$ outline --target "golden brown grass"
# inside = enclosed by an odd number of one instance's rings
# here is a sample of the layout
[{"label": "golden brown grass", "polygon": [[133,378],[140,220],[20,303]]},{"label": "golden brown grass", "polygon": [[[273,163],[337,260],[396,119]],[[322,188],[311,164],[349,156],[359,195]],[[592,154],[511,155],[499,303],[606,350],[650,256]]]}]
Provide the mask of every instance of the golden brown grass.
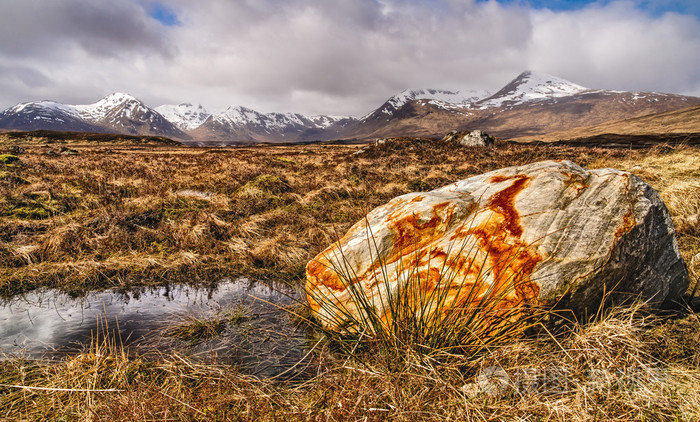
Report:
[{"label": "golden brown grass", "polygon": [[[586,421],[609,420],[695,421],[700,417],[700,352],[691,341],[697,341],[700,331],[696,314],[668,323],[647,315],[638,307],[614,312],[585,327],[575,326],[555,339],[545,333],[513,344],[491,348],[477,360],[465,361],[458,359],[438,364],[406,358],[400,370],[389,371],[381,356],[365,354],[352,359],[322,350],[315,355],[319,374],[308,380],[279,382],[242,375],[230,367],[199,364],[175,353],[152,361],[130,356],[110,341],[96,341],[89,350],[58,363],[13,360],[0,363],[0,418],[7,420],[145,421],[150,420],[215,421],[331,420],[336,421],[371,420],[458,420],[481,421],[520,420]],[[669,347],[669,337],[694,336],[688,344]]]},{"label": "golden brown grass", "polygon": [[[503,146],[496,149],[476,149],[408,139],[388,143],[356,155],[357,146],[289,146],[227,149],[96,147],[78,148],[80,155],[60,156],[46,155],[42,147],[29,147],[17,163],[2,169],[0,180],[0,292],[5,295],[41,286],[54,286],[72,290],[175,281],[215,281],[226,276],[251,276],[298,281],[307,262],[368,210],[398,195],[412,191],[432,189],[472,175],[506,166],[548,159],[570,159],[584,166],[608,166],[631,169],[659,189],[687,236],[698,236],[692,213],[698,213],[684,198],[698,196],[697,153],[695,149],[674,149],[666,155],[653,151],[609,151],[597,149]],[[686,258],[700,251],[693,246],[685,251]],[[682,241],[689,243],[697,242],[687,237]]]},{"label": "golden brown grass", "polygon": [[[18,162],[0,169],[0,290],[4,296],[45,285],[74,290],[180,281],[215,281],[227,276],[267,277],[299,284],[305,263],[372,208],[406,192],[432,189],[487,170],[548,159],[569,159],[589,168],[612,167],[633,171],[656,188],[667,203],[676,224],[681,252],[688,263],[700,252],[700,205],[700,150],[684,147],[629,151],[579,148],[504,146],[494,149],[477,149],[435,144],[431,141],[403,139],[354,155],[358,147],[313,145],[225,149],[161,148],[154,150],[125,147],[79,147],[80,155],[52,156],[39,147],[30,147]],[[0,420],[134,420],[224,421],[229,420],[355,420],[580,421],[611,420],[690,421],[700,419],[700,319],[691,310],[661,319],[636,308],[608,313],[587,326],[572,326],[551,337],[545,329],[510,345],[489,347],[475,359],[422,360],[406,352],[401,360],[388,365],[384,356],[358,347],[357,356],[339,354],[323,341],[313,352],[318,376],[303,380],[263,380],[244,375],[227,366],[201,364],[175,353],[148,358],[131,355],[112,342],[98,339],[86,352],[54,362],[13,359],[0,362]],[[700,257],[689,266],[700,275]]]},{"label": "golden brown grass", "polygon": [[163,334],[169,337],[174,337],[194,344],[200,341],[217,336],[223,332],[228,324],[238,325],[249,317],[250,309],[240,306],[224,312],[218,313],[212,316],[208,316],[186,315],[185,321],[174,325],[165,330]]}]

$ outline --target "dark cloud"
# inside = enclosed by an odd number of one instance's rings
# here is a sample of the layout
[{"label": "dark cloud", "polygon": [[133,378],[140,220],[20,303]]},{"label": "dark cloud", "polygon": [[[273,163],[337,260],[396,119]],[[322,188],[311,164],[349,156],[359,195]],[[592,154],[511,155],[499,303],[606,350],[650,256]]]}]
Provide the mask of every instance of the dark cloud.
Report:
[{"label": "dark cloud", "polygon": [[[342,1],[312,0],[158,0],[71,0],[63,2],[29,0],[0,3],[0,66],[0,75],[14,75],[1,82],[0,108],[39,97],[62,101],[91,102],[112,91],[127,91],[155,106],[163,102],[200,102],[214,110],[238,103],[265,111],[297,111],[306,113],[365,114],[402,89],[418,87],[498,89],[525,68],[548,72],[591,87],[700,94],[700,23],[696,16],[677,13],[648,13],[629,1],[595,3],[581,10],[565,11],[534,10],[519,6],[528,2],[478,2],[470,0],[364,0]],[[152,17],[154,4],[165,9],[178,24],[171,27]],[[19,67],[27,71],[24,80],[17,75]]]},{"label": "dark cloud", "polygon": [[73,49],[81,49],[97,57],[126,57],[136,54],[159,54],[172,55],[173,49],[166,37],[162,27],[155,19],[151,18],[140,4],[129,1],[85,0],[52,1],[30,0],[4,2],[0,7],[0,51],[10,58],[63,57],[71,53]]},{"label": "dark cloud", "polygon": [[[531,28],[527,10],[461,1],[380,1],[367,0],[341,3],[299,0],[278,2],[275,14],[265,9],[272,3],[263,1],[255,8],[237,3],[222,4],[210,2],[189,11],[189,23],[195,28],[208,28],[187,34],[182,40],[185,44],[194,39],[208,42],[204,49],[184,48],[188,63],[208,63],[208,83],[226,86],[240,95],[258,99],[259,107],[291,109],[295,105],[289,99],[300,93],[337,97],[338,103],[361,92],[362,101],[347,102],[337,113],[364,113],[398,91],[415,86],[434,86],[456,88],[500,83],[520,70],[518,53],[526,48]],[[311,103],[301,106],[313,112],[324,112]],[[214,44],[222,47],[210,50],[206,47]]]}]

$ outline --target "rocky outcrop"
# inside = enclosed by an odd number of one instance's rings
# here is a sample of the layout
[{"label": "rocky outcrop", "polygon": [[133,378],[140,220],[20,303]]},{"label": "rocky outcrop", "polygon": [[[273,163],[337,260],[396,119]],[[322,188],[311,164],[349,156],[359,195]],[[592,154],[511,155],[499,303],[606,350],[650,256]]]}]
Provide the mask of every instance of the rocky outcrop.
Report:
[{"label": "rocky outcrop", "polygon": [[493,146],[495,143],[495,138],[480,130],[474,130],[470,132],[465,132],[451,131],[443,138],[443,142],[457,142],[464,146],[479,146],[483,147],[488,146]]},{"label": "rocky outcrop", "polygon": [[[372,308],[386,321],[392,320],[391,301],[410,280],[418,280],[413,298],[432,298],[431,293],[443,289],[448,297],[437,304],[416,304],[416,312],[446,312],[445,308],[480,306],[489,301],[504,309],[521,308],[528,304],[557,305],[583,316],[595,314],[604,295],[617,302],[639,298],[657,306],[666,306],[679,298],[689,284],[687,269],[679,253],[669,213],[657,193],[639,178],[629,173],[611,169],[586,170],[569,161],[548,161],[503,169],[466,179],[433,191],[403,195],[375,209],[352,227],[344,237],[317,256],[306,267],[306,294],[313,312],[328,328],[341,330],[352,319],[361,320],[363,309]],[[360,290],[365,304],[354,304]]]}]

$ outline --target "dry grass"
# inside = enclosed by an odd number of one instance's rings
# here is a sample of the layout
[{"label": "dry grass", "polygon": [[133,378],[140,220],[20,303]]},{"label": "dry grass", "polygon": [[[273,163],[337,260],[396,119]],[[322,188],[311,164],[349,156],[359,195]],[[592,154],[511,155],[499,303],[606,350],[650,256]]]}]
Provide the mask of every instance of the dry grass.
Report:
[{"label": "dry grass", "polygon": [[[555,339],[545,333],[507,346],[491,348],[478,359],[467,361],[457,359],[436,365],[428,361],[405,359],[402,369],[389,371],[381,358],[368,354],[352,359],[322,350],[317,353],[318,375],[305,381],[278,382],[245,376],[228,367],[198,364],[176,354],[153,360],[130,357],[117,345],[99,340],[86,352],[55,364],[17,360],[1,362],[0,418],[7,420],[145,421],[151,420],[206,421],[250,420],[327,420],[340,421],[363,420],[458,420],[481,421],[516,420],[590,421],[607,420],[693,421],[700,419],[700,372],[697,366],[700,355],[697,347],[668,349],[669,334],[680,326],[687,326],[682,334],[700,336],[697,316],[689,315],[671,324],[644,315],[640,308],[616,311],[585,327],[576,326]],[[680,353],[685,357],[668,363],[669,353]]]},{"label": "dry grass", "polygon": [[[44,147],[27,147],[19,162],[2,169],[0,180],[0,294],[7,295],[41,286],[54,286],[69,290],[175,281],[214,281],[227,276],[300,280],[305,263],[369,210],[403,193],[434,188],[493,169],[547,159],[570,159],[584,166],[632,167],[638,162],[645,166],[641,175],[660,188],[665,200],[674,205],[674,198],[697,194],[697,170],[690,170],[698,154],[693,149],[675,150],[665,155],[652,151],[629,152],[592,149],[506,146],[484,150],[441,144],[426,140],[403,139],[355,155],[358,146],[289,146],[227,149],[102,147],[76,147],[81,154],[62,156],[45,155]],[[682,188],[671,186],[678,173],[689,180]],[[679,216],[697,211],[673,208]],[[687,233],[697,236],[692,226]]]},{"label": "dry grass", "polygon": [[[700,150],[685,147],[630,151],[572,148],[505,146],[490,150],[438,145],[426,140],[399,140],[355,155],[356,147],[292,146],[229,149],[161,148],[155,153],[150,149],[77,147],[80,155],[62,156],[45,155],[41,147],[30,147],[18,162],[0,169],[0,291],[4,296],[41,286],[54,286],[73,291],[136,284],[215,281],[227,276],[267,277],[299,284],[305,263],[363,216],[364,212],[404,192],[432,189],[469,176],[507,166],[549,159],[569,159],[589,168],[612,167],[633,171],[657,189],[668,205],[677,226],[681,251],[688,263],[700,252],[698,213]],[[331,343],[320,342],[313,355],[318,375],[308,380],[262,380],[240,374],[232,367],[200,364],[175,353],[148,359],[129,354],[118,345],[98,338],[86,352],[57,362],[18,360],[0,361],[0,420],[160,421],[291,420],[353,420],[581,421],[610,420],[691,421],[700,419],[700,319],[691,311],[663,318],[650,316],[638,308],[613,312],[586,326],[572,326],[551,337],[545,330],[507,346],[492,346],[471,360],[456,357],[438,362],[406,355],[398,365],[388,366],[382,355],[358,349],[354,356],[335,352]],[[690,267],[700,274],[700,257]]]},{"label": "dry grass", "polygon": [[175,325],[165,330],[164,335],[166,336],[173,337],[195,344],[203,340],[217,336],[223,332],[228,324],[236,325],[241,323],[247,319],[250,310],[244,306],[240,306],[225,312],[219,313],[212,316],[205,316],[187,315],[184,322]]}]

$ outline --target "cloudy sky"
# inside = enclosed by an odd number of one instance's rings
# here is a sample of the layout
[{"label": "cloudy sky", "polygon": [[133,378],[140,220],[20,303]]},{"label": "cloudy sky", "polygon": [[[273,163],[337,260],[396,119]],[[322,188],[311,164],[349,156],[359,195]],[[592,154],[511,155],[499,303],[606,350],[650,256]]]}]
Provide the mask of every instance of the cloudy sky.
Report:
[{"label": "cloudy sky", "polygon": [[591,88],[669,92],[700,96],[700,3],[696,0],[593,1],[535,0],[124,0],[0,0],[0,110],[21,102],[48,99],[71,104],[89,104],[112,92],[128,92],[152,106],[184,102],[201,103],[212,111],[220,111],[231,105],[244,105],[260,111],[292,111],[310,114],[363,115],[405,88],[480,89],[497,90],[527,68],[556,75]]}]

